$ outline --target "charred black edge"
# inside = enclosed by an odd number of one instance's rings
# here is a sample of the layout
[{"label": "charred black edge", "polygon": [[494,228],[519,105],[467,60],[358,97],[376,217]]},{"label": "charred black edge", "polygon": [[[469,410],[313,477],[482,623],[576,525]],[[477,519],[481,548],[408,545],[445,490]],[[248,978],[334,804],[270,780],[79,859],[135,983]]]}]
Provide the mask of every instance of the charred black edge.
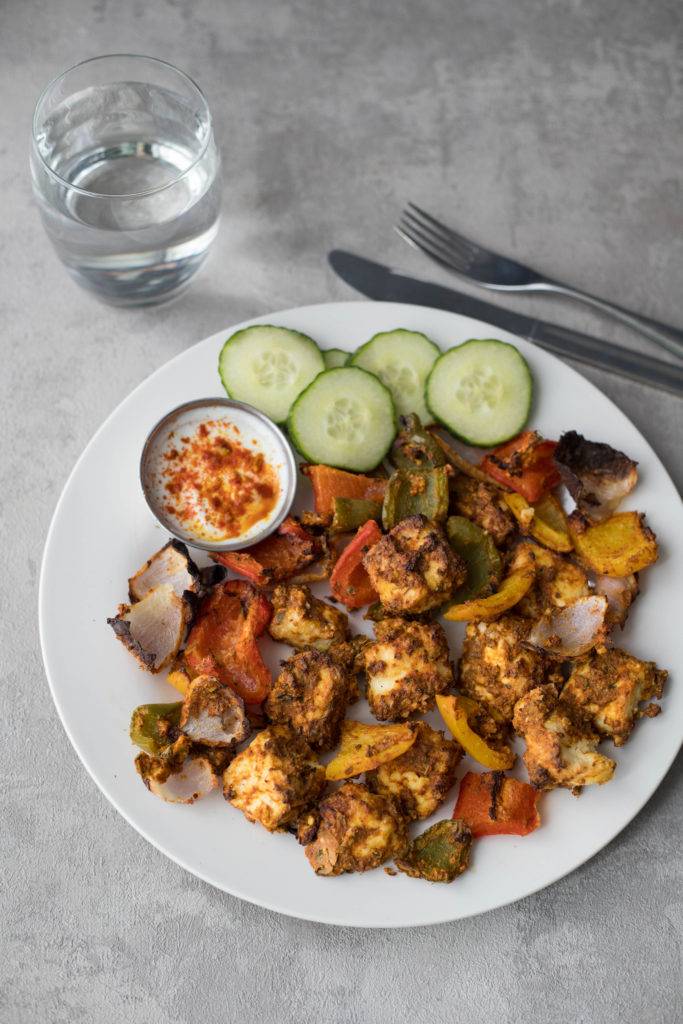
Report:
[{"label": "charred black edge", "polygon": [[561,435],[553,455],[553,459],[560,469],[563,464],[574,472],[578,469],[590,472],[608,472],[620,477],[629,474],[638,464],[624,453],[603,442],[590,441],[576,431],[569,431]]},{"label": "charred black edge", "polygon": [[591,442],[575,431],[569,431],[562,435],[553,454],[553,460],[561,475],[563,483],[579,507],[587,511],[593,506],[599,507],[601,503],[600,497],[592,493],[591,486],[600,486],[601,482],[610,480],[616,483],[627,481],[629,476],[636,471],[637,463],[622,452],[603,442]]},{"label": "charred black edge", "polygon": [[224,580],[227,576],[227,568],[220,563],[216,562],[205,567],[200,570],[200,575],[201,585],[204,590],[210,589]]},{"label": "charred black edge", "polygon": [[118,617],[114,618],[107,618],[107,622],[112,628],[116,636],[146,669],[153,671],[156,658],[154,654],[144,649],[132,636],[129,622]]},{"label": "charred black edge", "polygon": [[202,573],[190,555],[186,544],[178,539],[171,539],[166,546],[171,546],[186,559],[187,567],[189,573],[197,585],[198,590],[202,582]]}]

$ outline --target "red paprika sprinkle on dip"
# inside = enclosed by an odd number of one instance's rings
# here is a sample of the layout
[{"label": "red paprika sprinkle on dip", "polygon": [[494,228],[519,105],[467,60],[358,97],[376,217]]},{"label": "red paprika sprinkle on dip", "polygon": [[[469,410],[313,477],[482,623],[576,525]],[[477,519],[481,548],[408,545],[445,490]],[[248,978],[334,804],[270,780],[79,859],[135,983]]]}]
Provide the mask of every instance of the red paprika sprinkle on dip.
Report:
[{"label": "red paprika sprinkle on dip", "polygon": [[280,430],[261,413],[231,400],[207,399],[182,405],[160,421],[150,434],[143,450],[141,462],[141,481],[148,504],[160,523],[182,541],[212,550],[230,550],[252,544],[277,528],[290,509],[296,485],[296,465],[290,448]]},{"label": "red paprika sprinkle on dip", "polygon": [[276,506],[280,490],[277,471],[266,460],[256,441],[241,443],[239,428],[226,420],[202,422],[193,434],[182,438],[180,449],[176,446],[163,454],[165,466],[161,469],[167,512],[183,526],[197,533],[218,534],[222,538],[231,539],[249,532],[252,527],[268,517]]}]

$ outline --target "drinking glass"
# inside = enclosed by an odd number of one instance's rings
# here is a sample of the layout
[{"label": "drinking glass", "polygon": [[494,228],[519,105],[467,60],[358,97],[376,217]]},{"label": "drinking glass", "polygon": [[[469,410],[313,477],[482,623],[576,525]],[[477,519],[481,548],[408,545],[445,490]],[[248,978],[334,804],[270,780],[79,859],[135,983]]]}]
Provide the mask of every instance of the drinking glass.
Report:
[{"label": "drinking glass", "polygon": [[205,258],[218,230],[221,197],[220,162],[207,101],[199,88],[186,74],[164,61],[142,56],[112,54],[83,61],[55,79],[38,100],[33,119],[31,166],[33,186],[46,231],[58,255],[76,281],[107,302],[120,306],[151,305],[176,296],[187,284]]}]

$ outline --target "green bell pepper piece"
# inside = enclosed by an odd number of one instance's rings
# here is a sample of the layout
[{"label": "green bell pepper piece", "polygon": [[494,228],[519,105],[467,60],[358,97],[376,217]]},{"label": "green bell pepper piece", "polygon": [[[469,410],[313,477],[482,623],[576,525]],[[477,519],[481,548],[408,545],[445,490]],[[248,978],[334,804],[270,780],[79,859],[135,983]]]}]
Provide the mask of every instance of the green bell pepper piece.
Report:
[{"label": "green bell pepper piece", "polygon": [[450,516],[446,523],[446,532],[451,546],[463,559],[467,565],[468,573],[466,581],[458,588],[442,611],[455,604],[459,604],[494,590],[502,578],[503,570],[502,558],[489,534],[479,526],[467,518],[459,516]]},{"label": "green bell pepper piece", "polygon": [[449,497],[449,473],[445,466],[429,469],[397,469],[388,480],[382,511],[382,525],[385,530],[389,530],[410,515],[421,514],[433,521],[443,523],[448,515]]},{"label": "green bell pepper piece", "polygon": [[363,524],[369,520],[381,521],[382,511],[381,503],[363,499],[347,498],[334,498],[334,511],[333,518],[329,531],[334,534],[350,532],[356,532]]},{"label": "green bell pepper piece", "polygon": [[393,860],[397,868],[411,877],[423,878],[429,881],[450,883],[468,867],[473,835],[464,820],[447,820],[437,822],[409,843],[401,855]]},{"label": "green bell pepper piece", "polygon": [[415,413],[399,417],[401,428],[394,442],[390,455],[391,460],[397,468],[412,469],[430,469],[446,465],[447,460],[440,446],[434,439],[422,426],[419,418]]},{"label": "green bell pepper piece", "polygon": [[152,756],[156,756],[173,742],[171,733],[179,724],[183,701],[178,702],[141,705],[134,710],[130,725],[130,737],[133,743]]}]

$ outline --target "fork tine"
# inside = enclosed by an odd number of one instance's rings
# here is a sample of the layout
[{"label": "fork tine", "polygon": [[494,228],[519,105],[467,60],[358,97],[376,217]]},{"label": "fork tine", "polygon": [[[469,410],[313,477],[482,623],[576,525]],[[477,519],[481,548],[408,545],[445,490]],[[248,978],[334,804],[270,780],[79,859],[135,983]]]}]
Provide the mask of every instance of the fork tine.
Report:
[{"label": "fork tine", "polygon": [[[479,255],[488,255],[488,252],[473,242],[436,219],[431,215],[412,202],[408,202],[407,206],[426,222],[446,236],[451,240],[459,244],[462,248],[468,252],[470,258],[475,259]],[[413,216],[413,219],[417,221],[414,214],[408,213],[407,216]]]},{"label": "fork tine", "polygon": [[414,230],[407,230],[400,225],[393,228],[403,239],[416,248],[421,251],[435,262],[449,270],[455,270],[460,273],[466,272],[460,265],[456,265],[452,257],[447,258],[431,247],[431,243],[427,244],[421,241]]},{"label": "fork tine", "polygon": [[442,243],[438,238],[431,237],[411,224],[402,219],[399,223],[398,230],[402,232],[404,237],[420,248],[427,254],[440,259],[445,265],[462,273],[467,273],[471,262],[459,252],[447,244]]},{"label": "fork tine", "polygon": [[445,228],[434,229],[429,223],[423,223],[408,210],[404,210],[401,219],[401,223],[421,233],[423,240],[430,240],[442,246],[443,250],[457,255],[468,266],[474,259],[471,248],[464,245]]}]

